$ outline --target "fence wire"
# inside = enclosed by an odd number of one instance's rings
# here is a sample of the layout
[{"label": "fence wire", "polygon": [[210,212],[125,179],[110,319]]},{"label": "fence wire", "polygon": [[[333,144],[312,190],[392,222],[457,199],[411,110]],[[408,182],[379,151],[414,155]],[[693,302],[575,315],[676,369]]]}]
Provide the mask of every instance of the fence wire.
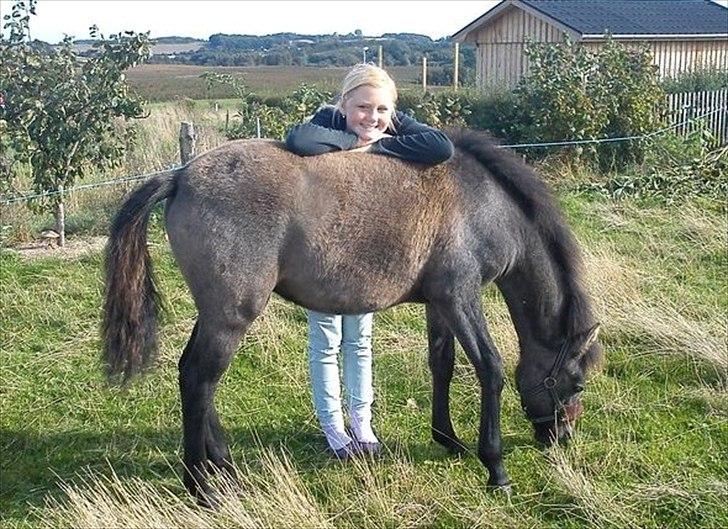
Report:
[{"label": "fence wire", "polygon": [[73,193],[77,191],[97,188],[115,185],[147,179],[181,167],[181,166],[173,166],[165,170],[115,179],[89,184],[85,184],[62,190],[57,190],[11,197],[1,199],[0,204],[7,205],[23,202],[28,202],[34,199]]},{"label": "fence wire", "polygon": [[[647,134],[596,139],[574,140],[534,143],[510,144],[498,145],[499,148],[522,148],[545,147],[608,143],[645,139],[659,135],[725,110],[719,108]],[[9,205],[31,201],[35,199],[73,193],[79,191],[122,184],[135,181],[144,180],[182,167],[182,165],[172,166],[165,170],[115,179],[89,184],[79,185],[66,189],[9,197],[0,197],[0,205]]]}]

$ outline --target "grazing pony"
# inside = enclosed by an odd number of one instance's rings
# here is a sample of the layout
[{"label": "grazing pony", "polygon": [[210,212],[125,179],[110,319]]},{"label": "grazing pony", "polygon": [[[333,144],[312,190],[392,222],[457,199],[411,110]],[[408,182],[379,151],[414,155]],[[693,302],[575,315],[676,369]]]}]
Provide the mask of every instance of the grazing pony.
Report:
[{"label": "grazing pony", "polygon": [[522,404],[539,440],[547,444],[569,436],[571,423],[582,413],[578,395],[584,388],[586,370],[601,359],[601,348],[596,340],[598,327],[581,280],[580,250],[547,188],[530,167],[483,136],[471,131],[452,131],[455,153],[449,162],[431,167],[367,153],[339,152],[304,158],[286,151],[280,142],[265,140],[236,140],[199,156],[183,167],[152,178],[130,196],[114,220],[107,249],[104,336],[104,362],[109,376],[127,379],[149,363],[156,348],[157,300],[146,236],[149,213],[157,202],[166,199],[166,228],[173,253],[194,299],[199,316],[178,365],[183,419],[185,485],[203,503],[210,503],[211,491],[205,479],[206,469],[232,469],[231,455],[214,403],[215,389],[247,329],[263,310],[273,292],[308,309],[331,313],[366,313],[406,302],[425,303],[431,372],[433,379],[432,437],[456,453],[464,448],[450,422],[449,389],[454,363],[454,338],[461,344],[477,374],[481,391],[478,456],[489,472],[488,486],[508,487],[509,481],[502,459],[500,413],[504,373],[501,358],[489,334],[481,303],[481,287],[494,281],[505,299],[519,339],[520,357],[515,377]]}]

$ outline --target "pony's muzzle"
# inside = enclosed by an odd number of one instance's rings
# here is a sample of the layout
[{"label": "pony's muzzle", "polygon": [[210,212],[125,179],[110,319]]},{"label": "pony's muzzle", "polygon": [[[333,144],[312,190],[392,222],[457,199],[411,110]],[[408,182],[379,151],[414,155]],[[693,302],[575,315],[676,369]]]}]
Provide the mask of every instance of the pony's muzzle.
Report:
[{"label": "pony's muzzle", "polygon": [[573,426],[567,422],[561,422],[557,423],[546,423],[534,424],[534,435],[537,441],[543,446],[548,447],[558,444],[566,444],[573,437]]}]

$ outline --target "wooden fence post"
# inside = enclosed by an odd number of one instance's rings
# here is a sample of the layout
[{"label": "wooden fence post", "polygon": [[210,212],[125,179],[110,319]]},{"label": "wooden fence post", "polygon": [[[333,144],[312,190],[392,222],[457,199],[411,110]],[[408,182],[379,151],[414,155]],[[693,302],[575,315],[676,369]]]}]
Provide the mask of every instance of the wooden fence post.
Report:
[{"label": "wooden fence post", "polygon": [[423,92],[427,92],[427,58],[423,56],[422,61],[422,84]]},{"label": "wooden fence post", "polygon": [[456,92],[458,90],[459,64],[459,43],[455,41],[454,46],[454,60],[453,83],[453,87]]},{"label": "wooden fence post", "polygon": [[378,64],[379,68],[382,68],[383,66],[383,49],[382,45],[379,45],[378,48]]},{"label": "wooden fence post", "polygon": [[63,185],[58,186],[59,196],[59,201],[56,205],[55,215],[56,225],[56,231],[58,235],[57,243],[59,247],[65,247],[65,211],[63,189],[64,189]]},{"label": "wooden fence post", "polygon": [[195,156],[196,142],[196,135],[195,135],[193,123],[185,122],[181,122],[180,135],[179,139],[181,160],[182,166],[191,160]]}]

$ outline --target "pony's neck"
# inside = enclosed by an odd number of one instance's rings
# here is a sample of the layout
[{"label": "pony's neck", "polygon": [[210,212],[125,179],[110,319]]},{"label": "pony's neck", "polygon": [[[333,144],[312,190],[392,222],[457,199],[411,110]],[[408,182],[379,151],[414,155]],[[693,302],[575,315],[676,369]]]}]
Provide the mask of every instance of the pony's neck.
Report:
[{"label": "pony's neck", "polygon": [[564,338],[566,304],[570,294],[562,276],[562,272],[543,246],[539,244],[520,252],[520,257],[505,274],[495,281],[504,297],[516,330],[522,349],[533,343],[537,343],[555,349]]}]

